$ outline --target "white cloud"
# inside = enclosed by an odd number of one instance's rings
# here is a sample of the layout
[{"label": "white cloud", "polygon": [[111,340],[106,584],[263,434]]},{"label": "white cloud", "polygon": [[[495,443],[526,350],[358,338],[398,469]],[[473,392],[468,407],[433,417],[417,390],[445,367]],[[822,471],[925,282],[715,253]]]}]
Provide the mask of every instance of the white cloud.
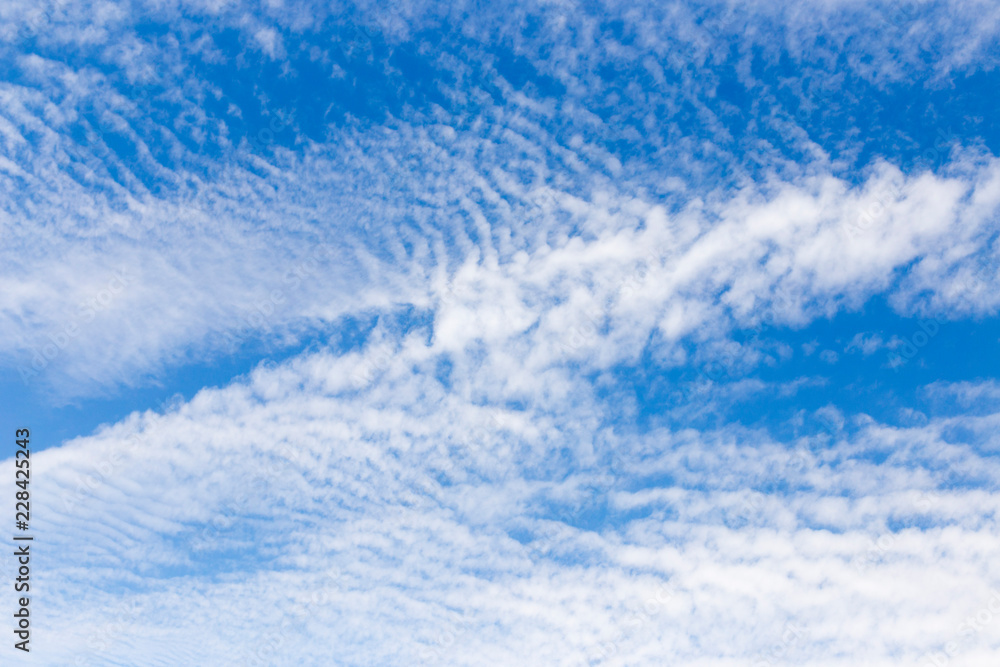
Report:
[{"label": "white cloud", "polygon": [[[124,96],[113,75],[90,67],[71,68],[45,55],[24,56],[20,62],[33,86],[8,84],[3,89],[6,233],[1,355],[10,369],[43,370],[42,379],[69,397],[132,382],[164,368],[218,355],[217,342],[265,337],[289,345],[346,314],[405,305],[435,309],[435,336],[457,349],[476,341],[508,346],[529,358],[531,372],[568,360],[586,360],[600,368],[637,355],[651,340],[661,358],[676,364],[689,358],[677,343],[721,340],[733,326],[754,327],[763,320],[796,326],[860,306],[875,294],[887,294],[900,313],[959,317],[997,312],[996,272],[989,272],[1000,192],[1000,167],[995,159],[960,149],[939,173],[905,173],[881,162],[855,186],[822,154],[794,169],[774,155],[760,155],[772,175],[737,192],[698,176],[709,158],[677,148],[692,163],[688,183],[656,169],[672,194],[666,200],[648,190],[648,170],[640,164],[615,166],[602,138],[613,124],[585,110],[587,100],[607,88],[588,69],[603,58],[615,63],[638,48],[661,48],[651,32],[638,44],[576,44],[564,32],[574,12],[544,28],[560,35],[547,58],[535,51],[545,40],[520,45],[536,67],[569,87],[561,103],[537,91],[515,89],[485,60],[483,79],[471,79],[474,69],[446,52],[427,61],[469,84],[442,92],[481,105],[483,118],[474,125],[438,106],[362,129],[327,128],[323,141],[309,135],[298,121],[270,112],[244,138],[231,133],[250,112],[182,65],[190,52],[211,54],[206,44],[144,43],[128,26],[133,17],[119,11],[102,14],[102,29],[124,33],[107,55],[133,84]],[[51,360],[43,352],[76,321],[81,303],[98,297],[114,270],[124,267],[135,279]],[[256,20],[251,28],[272,45],[302,17],[272,7],[273,27]],[[247,150],[277,120],[284,138],[267,161]],[[773,10],[802,32],[797,48],[807,49],[813,19],[783,6]],[[315,272],[302,279],[288,276],[317,245],[332,252]],[[147,91],[157,84],[171,90],[172,118],[156,115],[167,100]],[[552,119],[561,110],[578,132],[566,141]],[[384,39],[402,40],[410,33],[383,16]],[[222,24],[236,20],[237,9],[206,9]],[[228,110],[219,118],[207,115],[203,102],[212,97]],[[67,37],[56,31],[45,38],[83,44],[99,37]],[[500,101],[472,81],[501,86]],[[664,34],[694,30],[684,17]],[[88,127],[86,142],[74,134],[79,123]],[[219,161],[205,159],[208,148],[221,150]],[[116,147],[112,139],[132,145],[131,153]]]},{"label": "white cloud", "polygon": [[[247,653],[259,649],[268,664],[311,664],[334,650],[344,664],[480,663],[484,654],[508,664],[578,664],[604,656],[602,665],[645,662],[664,649],[686,664],[746,664],[781,640],[788,623],[803,632],[786,657],[800,664],[899,664],[950,641],[963,618],[989,602],[983,583],[998,580],[994,570],[997,467],[991,440],[1000,416],[940,418],[907,430],[873,422],[835,443],[802,440],[798,450],[743,429],[620,436],[598,425],[609,407],[578,385],[570,402],[558,390],[569,377],[539,376],[526,411],[481,407],[478,399],[518,372],[508,356],[481,365],[479,373],[461,373],[449,392],[429,372],[443,353],[460,366],[471,362],[415,336],[404,342],[382,375],[359,392],[349,379],[382,356],[378,349],[339,357],[321,352],[255,372],[246,383],[205,391],[161,417],[146,413],[33,457],[38,541],[47,546],[37,577],[49,611],[38,619],[38,637],[61,637],[38,645],[39,664],[61,664],[82,653],[94,664],[145,664],[153,654],[170,663],[187,660],[186,646],[198,646],[203,664],[252,664]],[[1000,641],[999,621],[962,646],[967,660]],[[973,437],[962,445],[945,437],[958,425]],[[93,637],[107,638],[109,650],[100,652]],[[894,624],[867,622],[893,616]]]},{"label": "white cloud", "polygon": [[[38,21],[38,53],[16,60],[24,80],[0,86],[0,229],[3,233],[0,356],[11,368],[30,367],[37,350],[43,377],[67,397],[140,381],[164,368],[224,354],[229,344],[259,340],[262,353],[296,344],[340,319],[418,310],[431,324],[402,335],[383,321],[361,351],[305,353],[221,389],[206,390],[160,417],[145,413],[34,455],[40,588],[48,610],[38,618],[39,664],[316,664],[563,664],[635,664],[744,665],[782,659],[799,665],[893,665],[912,662],[962,636],[958,659],[972,665],[1000,643],[1000,619],[965,637],[958,625],[989,603],[984,583],[996,582],[996,410],[978,408],[958,417],[906,414],[913,426],[896,427],[828,406],[816,412],[830,432],[788,443],[736,426],[636,434],[629,426],[635,402],[598,398],[614,366],[643,359],[667,366],[717,364],[736,375],[795,353],[758,335],[767,326],[801,327],[885,295],[899,314],[941,318],[995,314],[1000,160],[959,145],[937,171],[909,171],[879,160],[858,179],[789,120],[771,119],[808,158],[796,165],[771,145],[744,149],[764,168],[754,174],[731,153],[741,147],[707,98],[716,95],[717,76],[694,77],[684,62],[711,60],[717,34],[747,33],[745,46],[775,40],[740,16],[700,29],[691,10],[629,5],[620,41],[598,33],[599,19],[571,4],[554,7],[534,39],[522,39],[527,9],[510,6],[471,20],[417,4],[366,18],[393,48],[435,21],[454,21],[470,44],[461,54],[411,45],[445,75],[435,90],[454,107],[410,102],[386,118],[305,124],[246,81],[240,104],[186,65],[191,54],[217,65],[227,57],[215,43],[144,42],[132,28],[140,16],[182,21],[180,8],[104,5],[87,12],[67,6]],[[917,70],[925,75],[988,69],[994,10],[979,4],[949,5],[941,20],[862,35],[848,69],[881,85],[898,80],[928,47],[941,58]],[[786,48],[823,72],[820,33],[844,42],[858,33],[849,3],[754,7],[781,27]],[[243,21],[244,5],[206,4],[182,9],[213,16],[210,28],[233,27],[291,76],[286,36],[308,25],[310,8],[266,7],[264,19]],[[510,83],[479,40],[524,57],[560,94]],[[743,379],[719,391],[721,401],[767,391],[786,396],[819,379],[777,383]],[[637,63],[655,84],[639,91],[602,80],[600,66]],[[930,386],[928,393],[967,406],[993,399],[995,386]],[[68,67],[52,50],[93,48],[105,66]],[[690,105],[702,136],[656,117]],[[612,139],[650,150],[648,165],[611,154]],[[865,353],[898,340],[861,336],[848,345]],[[698,378],[688,414],[711,411]],[[985,27],[970,42],[955,36],[979,14]],[[315,59],[347,81],[347,73],[315,44]],[[395,67],[359,46],[374,72]],[[733,183],[710,176],[718,164],[734,165]],[[751,331],[747,343],[729,339],[736,327]],[[435,378],[444,363],[452,368],[448,386]],[[266,132],[285,134],[260,151]],[[737,75],[753,78],[747,55]]]},{"label": "white cloud", "polygon": [[862,355],[867,357],[884,348],[893,346],[891,342],[887,343],[878,333],[858,333],[852,339],[845,348],[845,352],[861,352]]}]

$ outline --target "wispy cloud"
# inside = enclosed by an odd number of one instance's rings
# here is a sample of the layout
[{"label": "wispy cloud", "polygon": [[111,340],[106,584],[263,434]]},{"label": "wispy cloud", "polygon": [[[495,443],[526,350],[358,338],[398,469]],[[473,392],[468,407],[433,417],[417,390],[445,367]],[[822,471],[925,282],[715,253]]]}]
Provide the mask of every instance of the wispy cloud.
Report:
[{"label": "wispy cloud", "polygon": [[[46,633],[67,638],[44,649],[45,661],[88,652],[100,661],[141,662],[154,652],[171,662],[186,659],[177,638],[190,633],[212,663],[256,645],[260,627],[281,628],[270,662],[317,661],[330,646],[310,638],[317,632],[339,646],[344,662],[408,663],[430,652],[449,664],[472,664],[486,647],[505,661],[527,660],[573,664],[603,656],[612,663],[640,660],[664,640],[677,660],[747,661],[772,647],[763,630],[782,636],[787,623],[808,633],[788,649],[804,659],[829,642],[846,642],[842,660],[898,661],[897,646],[912,660],[946,639],[954,618],[979,603],[983,568],[989,569],[998,472],[988,444],[998,416],[935,419],[922,428],[901,429],[871,421],[833,447],[807,441],[802,455],[758,432],[654,433],[630,441],[588,425],[588,416],[613,409],[579,393],[568,411],[542,378],[529,410],[500,410],[491,422],[481,407],[460,398],[490,385],[492,378],[465,379],[447,393],[425,369],[434,366],[435,348],[412,342],[377,384],[359,392],[347,379],[369,361],[360,355],[317,354],[256,372],[246,383],[204,392],[161,417],[137,414],[99,433],[38,454],[36,466],[40,537],[50,546],[43,583],[57,581]],[[113,653],[83,647],[96,624],[72,610],[73,592],[93,590],[88,617],[123,600],[134,609],[128,642],[116,641]],[[563,524],[556,538],[548,507],[558,486],[586,484],[601,510],[587,526]],[[612,452],[625,453],[630,466],[608,488],[600,465]],[[952,573],[938,585],[914,588],[904,582],[925,569]],[[893,627],[845,624],[846,619],[890,614],[901,618]],[[653,615],[641,605],[666,585],[678,589]],[[976,437],[965,445],[947,441],[946,434],[958,424]],[[486,418],[488,436],[466,446],[467,434]],[[241,618],[225,635],[216,632],[218,618]],[[171,610],[185,599],[191,612],[181,624]],[[306,602],[313,590],[334,591],[319,605]],[[308,622],[281,625],[301,609],[308,609]],[[871,544],[891,544],[871,558]]]},{"label": "wispy cloud", "polygon": [[178,368],[222,366],[232,354],[279,360],[151,411],[137,399],[102,427],[32,454],[39,553],[38,664],[484,664],[899,665],[952,657],[973,662],[1000,643],[1000,622],[960,631],[964,617],[989,606],[995,572],[998,398],[993,365],[953,365],[946,381],[918,374],[968,354],[957,332],[992,331],[999,309],[1000,176],[993,103],[1000,10],[988,2],[630,4],[337,6],[228,3],[65,5],[10,2],[0,7],[0,46],[10,66],[0,85],[0,364],[40,401],[55,403],[164,383]]}]

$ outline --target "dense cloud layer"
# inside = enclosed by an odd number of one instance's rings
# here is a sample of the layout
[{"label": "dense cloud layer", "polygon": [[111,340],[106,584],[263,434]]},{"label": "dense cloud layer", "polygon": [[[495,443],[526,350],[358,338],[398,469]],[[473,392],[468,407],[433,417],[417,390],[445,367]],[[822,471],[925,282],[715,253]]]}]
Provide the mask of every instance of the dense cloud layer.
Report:
[{"label": "dense cloud layer", "polygon": [[607,407],[566,376],[544,376],[535,384],[530,409],[515,410],[474,400],[494,384],[475,373],[445,389],[432,372],[441,351],[412,340],[369,385],[365,382],[381,351],[343,357],[320,353],[272,368],[225,389],[208,390],[163,416],[149,412],[36,457],[36,487],[45,547],[40,585],[48,600],[44,627],[49,639],[38,654],[48,664],[63,664],[82,651],[95,664],[182,664],[187,646],[197,646],[207,664],[255,664],[247,652],[260,650],[259,664],[319,664],[333,655],[342,664],[482,664],[484,654],[504,664],[631,664],[669,659],[687,664],[907,664],[955,639],[961,642],[963,664],[978,664],[1000,638],[1000,622],[987,623],[966,638],[958,626],[992,602],[984,582],[996,581],[996,441],[997,415],[933,418],[921,427],[895,428],[863,417],[791,443],[773,442],[765,433],[739,429],[625,435],[607,424]]}]

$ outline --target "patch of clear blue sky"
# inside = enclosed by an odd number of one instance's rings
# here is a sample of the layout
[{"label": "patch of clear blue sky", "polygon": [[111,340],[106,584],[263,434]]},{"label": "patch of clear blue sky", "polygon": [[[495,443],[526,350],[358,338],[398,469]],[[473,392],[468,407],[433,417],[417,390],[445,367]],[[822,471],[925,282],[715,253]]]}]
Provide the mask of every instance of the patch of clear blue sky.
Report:
[{"label": "patch of clear blue sky", "polygon": [[[658,364],[650,347],[637,363],[620,365],[612,371],[615,381],[599,390],[608,405],[631,406],[620,419],[608,418],[615,427],[642,432],[658,427],[709,429],[734,423],[770,431],[776,439],[788,441],[801,435],[821,433],[829,428],[824,422],[811,417],[801,420],[803,410],[808,415],[830,404],[848,415],[865,414],[885,423],[903,426],[915,425],[908,409],[942,417],[965,409],[927,397],[924,387],[935,382],[983,381],[1000,376],[1000,318],[930,321],[922,318],[904,317],[892,311],[881,299],[874,299],[858,312],[844,312],[832,318],[815,320],[804,328],[771,327],[761,330],[753,347],[773,349],[777,343],[789,346],[791,354],[771,365],[760,363],[746,367],[738,360],[675,367]],[[899,355],[905,363],[892,368],[893,357],[905,348],[882,348],[869,355],[846,349],[857,334],[879,335],[884,341],[909,341],[914,351]],[[760,390],[734,393],[737,383],[756,380],[766,383]],[[804,380],[794,392],[782,397],[775,386]],[[711,405],[707,413],[686,409],[691,405]],[[836,359],[822,355],[824,351],[835,352]],[[737,331],[734,340],[744,337]]]}]

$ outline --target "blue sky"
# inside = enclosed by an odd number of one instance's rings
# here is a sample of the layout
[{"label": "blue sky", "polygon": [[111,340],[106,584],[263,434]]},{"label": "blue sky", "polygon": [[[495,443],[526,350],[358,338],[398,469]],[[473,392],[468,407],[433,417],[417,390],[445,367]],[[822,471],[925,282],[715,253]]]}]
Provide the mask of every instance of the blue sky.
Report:
[{"label": "blue sky", "polygon": [[[32,429],[38,604],[32,662],[49,665],[856,665],[986,665],[1000,646],[1000,571],[996,565],[1000,406],[1000,123],[1000,9],[992,2],[509,3],[373,4],[186,3],[5,3],[0,10],[0,254],[0,426]],[[3,663],[28,664],[9,645]]]}]

